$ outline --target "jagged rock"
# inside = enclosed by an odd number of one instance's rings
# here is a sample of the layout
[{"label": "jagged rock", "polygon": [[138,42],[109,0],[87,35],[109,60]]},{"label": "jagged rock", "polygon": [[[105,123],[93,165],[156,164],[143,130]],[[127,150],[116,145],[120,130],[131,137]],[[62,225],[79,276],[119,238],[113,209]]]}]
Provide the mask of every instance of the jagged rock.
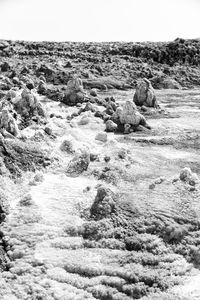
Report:
[{"label": "jagged rock", "polygon": [[62,102],[63,102],[68,105],[73,105],[71,106],[78,104],[76,103],[80,103],[84,102],[85,98],[86,95],[84,91],[83,86],[81,79],[77,78],[73,78],[68,82],[67,86]]},{"label": "jagged rock", "polygon": [[150,82],[150,81],[145,78],[138,83],[133,99],[136,105],[140,106],[155,107],[155,108],[158,106],[154,90]]},{"label": "jagged rock", "polygon": [[4,108],[1,113],[0,116],[0,131],[4,137],[8,137],[17,136],[19,135],[19,130],[16,121],[9,112],[6,108]]},{"label": "jagged rock", "polygon": [[109,189],[102,186],[98,188],[96,197],[95,198],[94,202],[90,210],[91,217],[95,219],[96,220],[100,220],[104,218],[109,217],[111,214],[116,212],[116,199],[114,193]]},{"label": "jagged rock", "polygon": [[116,131],[118,127],[116,123],[115,123],[111,120],[107,120],[105,124],[106,126],[106,131],[109,132],[115,132]]},{"label": "jagged rock", "polygon": [[79,176],[82,172],[86,171],[89,165],[90,161],[90,154],[86,152],[82,152],[84,153],[78,154],[69,162],[69,163],[66,170],[66,175],[74,177],[75,176]]},{"label": "jagged rock", "polygon": [[107,143],[107,134],[104,132],[100,132],[96,135],[95,140],[97,140],[105,143],[106,141]]}]

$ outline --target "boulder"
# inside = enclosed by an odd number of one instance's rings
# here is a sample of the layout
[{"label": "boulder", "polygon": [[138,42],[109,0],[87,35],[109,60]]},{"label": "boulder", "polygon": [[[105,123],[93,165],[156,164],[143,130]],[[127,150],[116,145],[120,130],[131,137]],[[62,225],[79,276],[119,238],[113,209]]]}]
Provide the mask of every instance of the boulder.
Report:
[{"label": "boulder", "polygon": [[81,103],[85,101],[85,99],[86,93],[84,92],[83,85],[81,79],[77,78],[73,77],[75,78],[70,79],[67,85],[67,87],[65,91],[64,96],[62,100],[66,105],[68,105],[72,106],[78,104],[76,103]]},{"label": "boulder", "polygon": [[6,108],[3,108],[3,109],[0,115],[0,131],[4,137],[8,137],[17,136],[19,135],[19,130],[16,121]]},{"label": "boulder", "polygon": [[14,104],[14,107],[18,114],[19,113],[20,114],[22,118],[31,118],[38,115],[42,117],[45,117],[45,112],[43,107],[42,106],[42,105],[34,93],[27,89],[23,89],[20,96]]},{"label": "boulder", "polygon": [[121,124],[127,124],[132,125],[135,127],[139,126],[140,125],[146,126],[146,121],[145,117],[142,114],[141,115],[137,109],[136,105],[131,101],[129,100],[127,100],[123,106],[123,108],[121,112],[118,108],[118,112]]},{"label": "boulder", "polygon": [[133,99],[134,103],[138,106],[144,106],[142,105],[149,107],[154,107],[156,108],[158,106],[154,90],[150,82],[150,81],[145,78],[138,83],[136,89]]},{"label": "boulder", "polygon": [[109,132],[115,132],[116,131],[118,126],[117,126],[116,122],[115,124],[112,120],[107,120],[105,124],[106,126],[106,131]]}]

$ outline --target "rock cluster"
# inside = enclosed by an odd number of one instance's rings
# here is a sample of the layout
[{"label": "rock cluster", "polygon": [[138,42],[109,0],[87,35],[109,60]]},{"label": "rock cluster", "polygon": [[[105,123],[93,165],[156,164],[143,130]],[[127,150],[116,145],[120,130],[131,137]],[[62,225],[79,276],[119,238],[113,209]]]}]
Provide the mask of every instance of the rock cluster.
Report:
[{"label": "rock cluster", "polygon": [[138,110],[136,106],[133,101],[128,100],[124,103],[123,107],[116,107],[115,110],[111,116],[107,121],[106,119],[106,131],[109,132],[119,131],[120,132],[129,133],[138,130],[139,126],[142,126],[147,128],[150,129],[150,127],[147,122],[145,118]]}]

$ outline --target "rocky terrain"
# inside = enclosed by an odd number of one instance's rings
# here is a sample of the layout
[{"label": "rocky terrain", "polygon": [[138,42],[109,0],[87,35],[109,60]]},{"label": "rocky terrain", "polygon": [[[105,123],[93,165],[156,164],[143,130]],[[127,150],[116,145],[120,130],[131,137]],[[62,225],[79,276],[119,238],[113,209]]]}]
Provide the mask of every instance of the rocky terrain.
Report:
[{"label": "rocky terrain", "polygon": [[0,41],[0,220],[1,224],[0,263],[0,300],[76,300],[80,299],[123,300],[135,299],[150,300],[200,300],[199,278],[200,248],[200,92],[199,85],[200,41],[179,39],[168,43],[48,43]]}]

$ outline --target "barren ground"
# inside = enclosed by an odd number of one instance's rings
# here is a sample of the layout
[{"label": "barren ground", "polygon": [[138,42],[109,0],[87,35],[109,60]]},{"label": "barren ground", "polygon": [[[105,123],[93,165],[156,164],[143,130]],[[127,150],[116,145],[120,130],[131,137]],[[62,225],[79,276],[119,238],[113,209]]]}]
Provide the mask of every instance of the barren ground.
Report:
[{"label": "barren ground", "polygon": [[[199,228],[200,210],[200,187],[192,188],[178,178],[182,167],[189,167],[200,176],[200,162],[199,158],[200,142],[200,89],[191,90],[165,90],[155,91],[165,113],[147,116],[149,124],[153,127],[151,131],[134,133],[127,135],[108,133],[108,141],[104,143],[95,140],[95,134],[105,128],[102,120],[89,115],[89,124],[77,126],[78,116],[71,123],[64,118],[75,109],[40,97],[49,113],[55,113],[63,118],[50,118],[49,122],[53,128],[54,138],[47,137],[41,142],[44,149],[50,149],[54,163],[43,171],[43,180],[34,184],[30,184],[36,174],[29,172],[24,173],[22,178],[15,182],[7,181],[6,187],[10,203],[10,211],[2,228],[7,254],[10,260],[6,269],[0,275],[0,300],[47,299],[65,300],[76,299],[187,299],[200,299],[200,273],[198,269],[198,252],[192,257],[192,249],[199,246],[200,234]],[[87,171],[76,177],[70,177],[65,174],[66,167],[73,155],[62,152],[59,147],[65,138],[72,139],[77,148],[86,148],[92,153],[99,153],[99,161],[91,162]],[[117,196],[117,215],[111,218],[113,223],[110,228],[110,219],[99,221],[88,220],[88,212],[95,198],[98,184],[108,186]],[[132,98],[133,91],[119,91],[99,92],[101,98],[112,94],[119,103]],[[184,229],[186,234],[170,239],[164,230],[171,226],[171,231]],[[113,171],[114,178],[110,175],[100,180],[94,173],[101,172],[106,167]],[[84,225],[96,227],[95,235],[88,236],[81,231]],[[22,205],[20,202],[24,195],[30,195],[31,205]],[[122,150],[126,153],[124,158],[118,158]],[[38,128],[32,128],[28,134],[32,135]],[[103,161],[106,155],[112,159],[108,162]],[[2,176],[1,186],[5,185],[5,180]],[[135,241],[127,242],[128,237]],[[127,233],[122,235],[123,227]],[[162,178],[161,182],[156,180]]]}]

